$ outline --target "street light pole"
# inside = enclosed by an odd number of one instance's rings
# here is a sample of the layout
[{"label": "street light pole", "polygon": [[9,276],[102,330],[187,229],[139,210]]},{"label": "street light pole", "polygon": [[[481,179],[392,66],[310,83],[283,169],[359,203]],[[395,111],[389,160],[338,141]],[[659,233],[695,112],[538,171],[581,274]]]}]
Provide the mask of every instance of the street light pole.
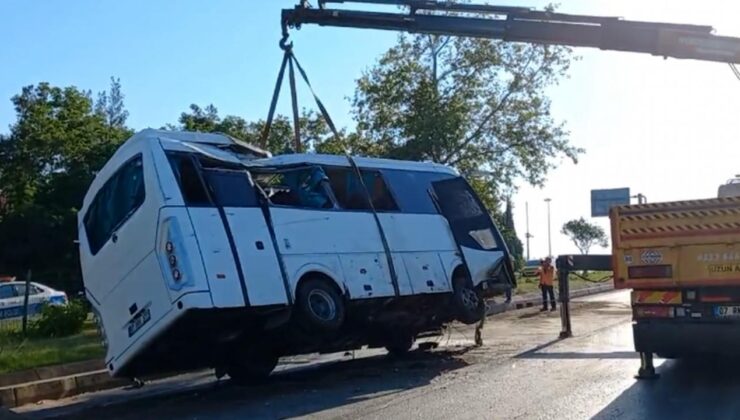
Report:
[{"label": "street light pole", "polygon": [[551,234],[551,225],[550,208],[551,198],[547,198],[544,200],[547,204],[547,211],[548,233],[548,257],[552,257],[552,253]]},{"label": "street light pole", "polygon": [[630,197],[633,198],[637,198],[638,200],[638,204],[645,204],[647,203],[647,199],[646,196],[641,193],[638,193],[637,195]]}]

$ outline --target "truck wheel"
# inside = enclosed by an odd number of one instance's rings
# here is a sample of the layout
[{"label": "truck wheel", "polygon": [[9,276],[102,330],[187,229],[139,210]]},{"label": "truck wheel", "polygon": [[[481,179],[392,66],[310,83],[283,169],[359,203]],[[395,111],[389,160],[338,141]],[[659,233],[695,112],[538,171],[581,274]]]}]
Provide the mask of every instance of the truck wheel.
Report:
[{"label": "truck wheel", "polygon": [[277,365],[279,359],[278,355],[268,351],[263,351],[248,355],[244,355],[242,359],[235,359],[226,368],[226,372],[233,381],[238,384],[254,384],[262,382],[266,380]]},{"label": "truck wheel", "polygon": [[298,322],[310,332],[320,331],[321,332],[330,332],[338,330],[343,324],[345,316],[345,305],[343,299],[333,286],[323,279],[312,278],[302,282],[297,292],[297,310]]},{"label": "truck wheel", "polygon": [[415,338],[412,334],[404,334],[392,338],[392,340],[385,345],[385,347],[391,357],[400,357],[408,353],[412,346]]},{"label": "truck wheel", "polygon": [[485,303],[483,299],[472,286],[472,283],[465,274],[458,274],[453,280],[453,303],[456,313],[456,319],[462,323],[470,325],[479,322],[484,315],[485,309]]}]

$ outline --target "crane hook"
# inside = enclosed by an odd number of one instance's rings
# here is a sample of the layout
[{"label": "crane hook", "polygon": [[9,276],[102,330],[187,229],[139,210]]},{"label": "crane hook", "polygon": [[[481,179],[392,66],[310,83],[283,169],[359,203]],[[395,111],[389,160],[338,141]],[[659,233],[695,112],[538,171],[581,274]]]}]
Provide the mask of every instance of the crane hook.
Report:
[{"label": "crane hook", "polygon": [[283,51],[287,51],[292,50],[293,43],[292,42],[286,42],[288,41],[288,37],[287,33],[283,35],[283,36],[279,42],[280,47]]},{"label": "crane hook", "polygon": [[282,37],[280,41],[279,40],[279,45],[282,50],[287,52],[288,51],[292,50],[293,43],[292,42],[288,42],[289,35],[287,22],[283,21],[282,28]]}]

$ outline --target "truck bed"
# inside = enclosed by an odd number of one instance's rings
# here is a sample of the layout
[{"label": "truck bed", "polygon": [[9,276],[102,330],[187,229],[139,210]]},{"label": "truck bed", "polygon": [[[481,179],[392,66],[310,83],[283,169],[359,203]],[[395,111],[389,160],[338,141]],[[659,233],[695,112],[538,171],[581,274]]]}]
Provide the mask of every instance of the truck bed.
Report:
[{"label": "truck bed", "polygon": [[740,285],[740,197],[722,198],[632,205],[613,208],[610,215],[612,228],[614,280],[616,288],[663,288],[668,287]]}]

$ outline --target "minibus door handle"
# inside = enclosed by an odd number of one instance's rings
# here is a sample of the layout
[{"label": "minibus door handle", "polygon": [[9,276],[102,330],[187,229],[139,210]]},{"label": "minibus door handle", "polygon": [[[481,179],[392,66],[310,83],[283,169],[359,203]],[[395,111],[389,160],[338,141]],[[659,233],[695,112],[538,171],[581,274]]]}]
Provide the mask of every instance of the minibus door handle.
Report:
[{"label": "minibus door handle", "polygon": [[111,241],[114,243],[116,243],[118,239],[117,233],[114,232],[111,236]]}]

